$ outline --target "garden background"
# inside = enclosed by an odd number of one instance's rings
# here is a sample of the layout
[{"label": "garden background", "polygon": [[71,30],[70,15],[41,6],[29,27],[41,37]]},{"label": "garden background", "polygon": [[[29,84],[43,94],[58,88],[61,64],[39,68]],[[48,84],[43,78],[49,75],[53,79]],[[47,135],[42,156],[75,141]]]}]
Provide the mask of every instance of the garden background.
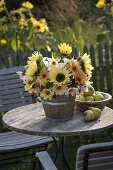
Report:
[{"label": "garden background", "polygon": [[[7,1],[0,0],[0,58],[2,62],[0,63],[0,67],[8,67],[13,64],[13,59],[14,53],[18,59],[15,64],[19,65],[19,61],[22,61],[24,55],[29,57],[30,53],[37,49],[41,50],[46,48],[49,52],[52,48],[53,51],[57,49],[57,44],[65,42],[71,45],[83,54],[84,50],[88,52],[92,44],[95,50],[96,63],[100,56],[98,54],[98,47],[100,47],[103,53],[106,43],[110,48],[112,44],[113,34],[113,3],[111,0],[107,0],[105,6],[100,8],[96,7],[97,0],[80,0],[43,0],[33,0],[29,1],[34,6],[29,6],[23,9],[22,5],[23,1],[21,0],[5,0]],[[70,160],[69,161],[73,162],[72,157],[75,153],[76,148],[81,145],[88,143],[102,142],[107,141],[112,141],[113,137],[113,131],[111,128],[110,130],[98,135],[79,136],[79,139],[74,137],[66,138],[67,142],[67,146],[72,145],[71,150],[66,149],[67,156]],[[8,58],[9,65],[4,66],[5,60],[4,56]],[[40,22],[36,23],[35,20],[43,22],[43,23],[46,26],[43,28]],[[53,153],[54,147],[53,149],[50,145],[49,150],[50,154]],[[22,169],[22,167],[14,167],[13,170]],[[110,90],[112,91],[113,83],[112,79],[111,84]],[[111,101],[110,107],[113,107],[112,103]],[[110,58],[110,63],[112,63],[111,56]],[[108,52],[110,56],[112,54]],[[34,20],[30,18],[36,19]],[[99,76],[97,79],[99,80]],[[39,20],[44,19],[46,20]],[[59,167],[59,161],[58,164]]]}]

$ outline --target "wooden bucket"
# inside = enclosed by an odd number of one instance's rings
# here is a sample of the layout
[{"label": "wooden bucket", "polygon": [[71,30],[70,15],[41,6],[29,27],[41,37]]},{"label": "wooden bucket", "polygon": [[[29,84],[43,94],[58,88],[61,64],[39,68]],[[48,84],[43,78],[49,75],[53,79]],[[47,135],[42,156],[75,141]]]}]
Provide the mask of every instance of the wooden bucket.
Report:
[{"label": "wooden bucket", "polygon": [[66,95],[58,95],[51,100],[42,100],[43,107],[45,112],[46,117],[51,119],[54,120],[62,121],[67,120],[72,118],[74,112],[75,104],[75,96],[69,95],[70,96]]}]

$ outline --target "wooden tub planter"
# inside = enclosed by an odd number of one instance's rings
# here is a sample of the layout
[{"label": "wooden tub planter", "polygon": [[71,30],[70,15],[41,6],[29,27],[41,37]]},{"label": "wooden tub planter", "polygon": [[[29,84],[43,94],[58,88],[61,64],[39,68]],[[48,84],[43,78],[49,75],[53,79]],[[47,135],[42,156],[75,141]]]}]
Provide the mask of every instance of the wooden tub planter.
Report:
[{"label": "wooden tub planter", "polygon": [[72,118],[73,116],[74,111],[75,107],[75,96],[69,95],[58,95],[51,100],[43,100],[43,99],[41,100],[42,102],[46,117],[52,120],[61,121],[67,120]]}]

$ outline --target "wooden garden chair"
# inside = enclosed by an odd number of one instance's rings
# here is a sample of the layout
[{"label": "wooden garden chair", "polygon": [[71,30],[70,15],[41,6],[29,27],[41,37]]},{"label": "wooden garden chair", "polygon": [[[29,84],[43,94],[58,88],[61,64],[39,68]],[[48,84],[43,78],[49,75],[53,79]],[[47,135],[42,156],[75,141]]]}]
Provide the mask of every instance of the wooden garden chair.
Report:
[{"label": "wooden garden chair", "polygon": [[[78,152],[77,150],[76,165],[76,170],[113,170],[113,142],[105,142],[107,143],[102,143],[90,144],[79,147]],[[43,167],[43,170],[57,170],[56,166],[54,164],[49,155],[46,151],[44,151],[36,153],[36,155],[37,161],[39,166],[40,164],[40,167]]]},{"label": "wooden garden chair", "polygon": [[[46,146],[51,142],[52,142],[52,138],[47,136],[43,137],[39,136],[26,135],[17,133],[12,131],[8,131],[10,132],[0,133],[0,167],[9,165],[11,164],[15,164],[23,162],[30,163],[32,163],[30,161],[26,160],[24,161],[23,157],[25,157],[29,155],[29,149],[30,151],[30,155],[35,155],[35,153],[32,148],[36,148]],[[23,83],[20,79],[16,72],[18,71],[22,71],[24,70],[24,66],[18,66],[20,67],[15,67],[11,68],[3,69],[0,70],[0,112],[1,114],[6,112],[14,108],[24,105],[32,103],[34,98],[26,92],[25,92]],[[0,124],[2,124],[1,121]],[[20,152],[22,151],[23,153]],[[17,153],[18,151],[18,155]]]}]

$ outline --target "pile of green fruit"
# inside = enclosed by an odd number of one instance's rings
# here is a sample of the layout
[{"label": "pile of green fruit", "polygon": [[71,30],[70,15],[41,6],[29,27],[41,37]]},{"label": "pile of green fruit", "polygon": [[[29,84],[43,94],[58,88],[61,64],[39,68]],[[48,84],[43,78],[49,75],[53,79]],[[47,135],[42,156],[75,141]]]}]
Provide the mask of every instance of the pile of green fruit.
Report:
[{"label": "pile of green fruit", "polygon": [[95,91],[93,87],[91,85],[89,86],[88,87],[87,91],[83,91],[85,92],[78,94],[80,95],[76,95],[76,100],[85,101],[100,101],[104,100],[104,98],[102,94],[98,91]]},{"label": "pile of green fruit", "polygon": [[89,109],[84,112],[84,120],[87,122],[94,120],[98,120],[100,118],[101,114],[101,110],[99,108],[93,107],[89,107]]}]

